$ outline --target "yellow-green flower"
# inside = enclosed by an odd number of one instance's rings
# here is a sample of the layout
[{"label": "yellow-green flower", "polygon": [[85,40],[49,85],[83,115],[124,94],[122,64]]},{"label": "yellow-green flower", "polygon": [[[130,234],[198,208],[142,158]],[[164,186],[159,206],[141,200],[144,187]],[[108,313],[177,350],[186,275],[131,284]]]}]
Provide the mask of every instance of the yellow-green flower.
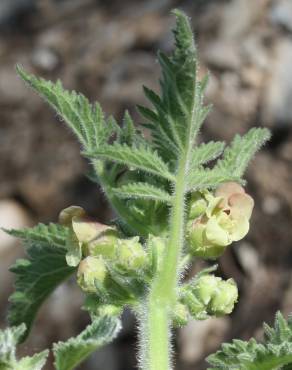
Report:
[{"label": "yellow-green flower", "polygon": [[194,220],[190,221],[188,225],[188,238],[191,250],[194,255],[209,258],[217,258],[223,253],[226,247],[234,241],[241,240],[247,233],[249,229],[249,222],[254,204],[253,200],[238,183],[229,182],[220,186],[216,191],[214,195],[208,192],[201,194],[207,202],[207,206],[204,214]]},{"label": "yellow-green flower", "polygon": [[113,228],[90,219],[82,208],[77,206],[71,206],[62,211],[59,216],[59,222],[64,225],[70,227],[71,233],[68,243],[68,251],[66,258],[68,265],[73,266],[77,266],[83,255],[88,256],[97,256],[101,255],[105,258],[112,258],[115,256],[118,237],[118,232]]}]

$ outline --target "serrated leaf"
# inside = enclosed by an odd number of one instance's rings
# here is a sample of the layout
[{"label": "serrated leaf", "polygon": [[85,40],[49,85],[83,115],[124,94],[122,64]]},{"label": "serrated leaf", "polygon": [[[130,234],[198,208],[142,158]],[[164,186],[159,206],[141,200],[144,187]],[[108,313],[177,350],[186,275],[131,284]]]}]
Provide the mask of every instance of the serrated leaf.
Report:
[{"label": "serrated leaf", "polygon": [[156,148],[161,156],[170,160],[174,157],[178,159],[182,152],[186,150],[190,143],[194,143],[195,139],[200,127],[210,108],[203,105],[203,95],[207,81],[207,77],[200,81],[198,80],[197,75],[198,66],[195,46],[192,32],[189,20],[184,13],[177,10],[173,12],[176,17],[176,27],[174,30],[175,44],[176,48],[170,57],[161,52],[157,55],[162,70],[161,89],[161,97],[149,88],[144,88],[144,93],[153,106],[153,109],[143,107],[139,107],[140,114],[148,120],[147,125],[150,130]]},{"label": "serrated leaf", "polygon": [[217,168],[226,173],[234,174],[235,177],[241,178],[245,171],[250,160],[255,154],[264,144],[269,139],[271,135],[268,129],[264,128],[253,128],[246,133],[246,134],[242,136],[238,135],[235,136],[229,147],[226,148],[223,154],[223,159],[217,162]]},{"label": "serrated leaf", "polygon": [[139,147],[133,147],[114,143],[116,144],[110,145],[104,145],[103,147],[99,148],[94,151],[85,153],[88,157],[100,158],[125,165],[131,168],[131,167],[165,178],[171,181],[174,181],[174,177],[169,171],[168,165],[162,160],[156,152],[150,150],[149,148],[141,146]]},{"label": "serrated leaf", "polygon": [[46,363],[49,352],[50,351],[46,350],[44,351],[36,354],[31,357],[25,357],[21,359],[15,367],[14,370],[41,370],[44,366]]},{"label": "serrated leaf", "polygon": [[214,189],[219,185],[225,182],[232,181],[241,182],[241,179],[231,173],[226,173],[217,168],[210,169],[206,168],[201,168],[194,171],[188,175],[188,184],[187,191],[195,191],[207,189]]},{"label": "serrated leaf", "polygon": [[100,347],[112,341],[117,335],[121,327],[119,319],[112,317],[101,317],[95,319],[84,331],[75,338],[71,338],[66,342],[59,342],[54,344],[53,351],[55,358],[55,362],[56,370],[72,370]]},{"label": "serrated leaf", "polygon": [[138,183],[135,183],[127,184],[113,190],[116,195],[121,198],[130,199],[146,199],[169,203],[171,202],[171,195],[164,190],[147,183],[142,182]]},{"label": "serrated leaf", "polygon": [[45,364],[48,355],[48,351],[44,351],[35,355],[31,357],[24,357],[18,361],[16,357],[16,348],[26,330],[25,324],[21,324],[20,326],[7,328],[6,330],[0,330],[0,370],[41,370]]},{"label": "serrated leaf", "polygon": [[194,169],[215,159],[222,154],[225,144],[224,142],[215,142],[211,141],[205,144],[206,143],[204,143],[193,149],[191,155],[191,166],[190,164],[191,170]]},{"label": "serrated leaf", "polygon": [[17,73],[26,83],[50,104],[61,118],[65,121],[75,134],[83,146],[88,150],[94,148],[107,142],[112,135],[116,133],[119,128],[118,126],[111,124],[114,122],[105,120],[102,110],[99,104],[91,104],[85,96],[74,91],[68,91],[64,89],[60,81],[53,83],[42,78],[38,78],[31,74],[26,73],[20,66],[17,66]]},{"label": "serrated leaf", "polygon": [[207,369],[210,370],[261,370],[290,369],[292,364],[292,324],[290,320],[286,321],[280,312],[277,312],[274,327],[272,328],[265,324],[264,327],[265,335],[265,339],[263,343],[257,343],[253,337],[250,341],[233,340],[232,343],[224,343],[221,350],[218,351],[214,354],[209,356],[207,360],[213,367]]},{"label": "serrated leaf", "polygon": [[27,259],[19,259],[10,269],[15,275],[15,291],[10,297],[10,306],[8,315],[8,319],[11,325],[18,325],[21,323],[25,323],[28,330],[29,330],[37,312],[43,302],[51,293],[55,288],[73,273],[75,269],[67,265],[65,258],[67,250],[66,247],[66,240],[68,235],[69,229],[55,224],[46,225],[40,224],[31,229],[11,230],[6,231],[11,235],[21,238],[25,246],[28,257]]}]

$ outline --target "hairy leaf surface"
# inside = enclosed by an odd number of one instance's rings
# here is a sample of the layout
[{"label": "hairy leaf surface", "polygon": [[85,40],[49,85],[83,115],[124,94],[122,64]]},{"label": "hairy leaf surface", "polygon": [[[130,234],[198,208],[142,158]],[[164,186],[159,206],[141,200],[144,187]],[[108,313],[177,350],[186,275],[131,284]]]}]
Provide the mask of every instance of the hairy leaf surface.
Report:
[{"label": "hairy leaf surface", "polygon": [[171,202],[171,196],[165,191],[161,189],[150,184],[143,182],[139,182],[129,184],[125,185],[113,190],[118,197],[128,199],[140,199],[138,198],[154,200],[162,202],[167,202],[167,203]]},{"label": "hairy leaf surface", "polygon": [[31,357],[25,357],[17,361],[16,354],[16,349],[17,345],[20,341],[26,330],[25,324],[21,324],[20,326],[11,327],[4,330],[0,330],[0,370],[41,370],[45,364],[48,355],[48,351],[44,351],[37,354]]},{"label": "hairy leaf surface", "polygon": [[53,348],[56,370],[71,370],[78,366],[83,361],[100,347],[112,341],[117,335],[121,327],[119,319],[112,317],[99,317],[94,320],[84,331],[75,338],[71,338],[65,342],[59,342],[54,344]]},{"label": "hairy leaf surface", "polygon": [[277,369],[287,370],[291,368],[292,362],[292,317],[289,317],[287,322],[279,311],[276,315],[275,323],[273,328],[265,324],[264,325],[265,339],[263,343],[257,343],[255,339],[252,339],[247,342],[239,340],[233,340],[231,344],[225,343],[222,345],[222,349],[207,358],[208,362],[213,366],[207,370],[279,370]]},{"label": "hairy leaf surface", "polygon": [[8,318],[11,325],[18,325],[24,322],[29,330],[37,312],[43,302],[55,288],[73,273],[75,269],[67,265],[65,257],[67,251],[66,246],[66,240],[69,232],[68,228],[53,224],[46,225],[40,224],[35,227],[19,230],[12,230],[6,231],[11,235],[22,238],[28,257],[27,259],[20,259],[16,261],[15,265],[11,267],[11,271],[15,274],[15,291],[10,298],[11,305],[10,306]]}]

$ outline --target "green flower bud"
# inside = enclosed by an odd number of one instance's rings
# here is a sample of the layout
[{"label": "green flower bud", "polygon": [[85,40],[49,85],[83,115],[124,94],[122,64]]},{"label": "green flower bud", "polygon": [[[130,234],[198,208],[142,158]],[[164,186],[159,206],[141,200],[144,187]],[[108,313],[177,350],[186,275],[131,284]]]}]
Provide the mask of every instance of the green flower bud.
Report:
[{"label": "green flower bud", "polygon": [[216,291],[218,284],[221,280],[220,278],[216,277],[213,275],[204,275],[200,277],[199,278],[195,284],[194,291],[194,293],[199,300],[206,306],[209,304],[212,299],[213,296]]},{"label": "green flower bud", "polygon": [[221,280],[218,284],[217,289],[212,299],[210,306],[210,312],[218,316],[231,313],[238,298],[238,290],[236,284],[233,279],[230,279],[226,281]]},{"label": "green flower bud", "polygon": [[173,310],[172,317],[174,326],[177,327],[181,327],[187,324],[188,322],[189,316],[189,312],[186,306],[186,305],[183,304],[179,302],[178,301]]},{"label": "green flower bud", "polygon": [[189,311],[192,316],[193,317],[199,320],[204,319],[207,317],[206,310],[206,308],[203,302],[198,299],[192,290],[192,288],[188,285],[183,288],[181,300],[183,304],[185,304]]},{"label": "green flower bud", "polygon": [[203,196],[200,192],[195,192],[197,193],[192,194],[190,202],[189,219],[193,220],[198,217],[200,216],[206,211],[207,207],[207,202]]},{"label": "green flower bud", "polygon": [[107,274],[107,271],[105,263],[102,257],[93,257],[89,256],[82,260],[79,265],[77,273],[77,281],[82,290],[88,293],[94,293],[97,291],[96,284],[101,285],[103,284]]},{"label": "green flower bud", "polygon": [[103,231],[93,240],[88,243],[85,247],[85,254],[92,256],[96,256],[100,255],[105,258],[112,259],[116,256],[117,250],[117,246],[119,234],[115,229],[108,227],[107,229]]},{"label": "green flower bud", "polygon": [[124,270],[127,271],[143,269],[147,261],[147,256],[142,246],[139,242],[139,237],[135,237],[130,239],[119,239],[117,247],[117,265]]},{"label": "green flower bud", "polygon": [[231,313],[238,298],[238,291],[235,282],[231,279],[224,281],[220,278],[213,275],[203,275],[191,283],[187,284],[181,288],[182,303],[186,305],[191,315],[196,319],[204,319],[208,317],[208,315],[214,315],[218,316]]}]

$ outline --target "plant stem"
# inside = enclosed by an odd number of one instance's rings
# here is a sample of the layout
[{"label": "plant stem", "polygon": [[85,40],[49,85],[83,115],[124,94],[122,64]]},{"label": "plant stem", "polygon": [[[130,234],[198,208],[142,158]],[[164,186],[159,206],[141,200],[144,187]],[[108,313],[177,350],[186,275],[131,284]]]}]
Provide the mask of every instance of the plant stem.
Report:
[{"label": "plant stem", "polygon": [[173,200],[173,204],[170,222],[170,236],[163,262],[161,271],[158,276],[154,279],[149,295],[148,310],[146,320],[146,325],[147,337],[144,363],[147,365],[142,370],[169,370],[171,367],[170,329],[171,311],[176,302],[176,298],[178,279],[178,268],[180,256],[183,244],[184,221],[185,183],[185,179],[187,164],[187,154],[179,162],[177,174],[177,180]]}]

